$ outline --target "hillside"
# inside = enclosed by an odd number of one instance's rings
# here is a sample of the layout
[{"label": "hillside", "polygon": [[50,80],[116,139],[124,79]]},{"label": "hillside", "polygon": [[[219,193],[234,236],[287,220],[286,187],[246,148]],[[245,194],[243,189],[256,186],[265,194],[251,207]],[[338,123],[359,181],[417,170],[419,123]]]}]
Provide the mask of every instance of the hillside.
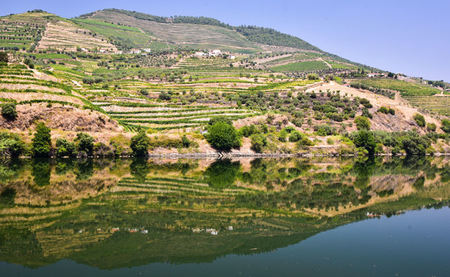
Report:
[{"label": "hillside", "polygon": [[[307,154],[322,155],[353,154],[363,150],[396,154],[408,153],[410,145],[420,145],[419,153],[448,152],[450,126],[448,121],[450,96],[445,83],[428,81],[387,72],[359,64],[325,52],[300,39],[270,29],[248,26],[234,27],[211,18],[178,16],[168,18],[121,10],[109,9],[95,12],[69,20],[40,10],[0,17],[0,27],[4,32],[0,37],[0,100],[7,113],[0,118],[0,127],[19,134],[25,142],[30,142],[37,122],[43,121],[51,128],[54,136],[72,139],[80,132],[88,132],[99,144],[96,149],[103,155],[130,155],[130,138],[142,128],[151,139],[150,147],[153,154],[178,154],[195,153],[219,155],[206,140],[209,125],[216,120],[225,120],[238,129],[240,149],[231,150],[235,154]],[[365,129],[371,130],[374,140],[369,148],[360,144],[355,136]],[[420,141],[409,142],[420,136]]]}]

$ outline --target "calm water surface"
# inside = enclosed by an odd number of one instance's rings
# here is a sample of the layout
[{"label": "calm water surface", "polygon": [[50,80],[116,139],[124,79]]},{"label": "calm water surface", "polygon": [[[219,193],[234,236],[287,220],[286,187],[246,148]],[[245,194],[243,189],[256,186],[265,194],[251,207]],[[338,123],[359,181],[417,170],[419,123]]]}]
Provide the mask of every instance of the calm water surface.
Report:
[{"label": "calm water surface", "polygon": [[355,161],[351,160],[267,160],[217,161],[194,160],[176,161],[21,161],[0,166],[0,276],[305,276],[450,276],[450,175],[448,159]]}]

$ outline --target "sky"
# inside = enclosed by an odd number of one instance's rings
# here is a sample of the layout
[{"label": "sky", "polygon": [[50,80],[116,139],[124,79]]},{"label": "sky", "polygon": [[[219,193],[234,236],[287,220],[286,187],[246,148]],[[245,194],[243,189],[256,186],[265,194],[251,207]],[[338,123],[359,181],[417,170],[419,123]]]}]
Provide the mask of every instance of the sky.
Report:
[{"label": "sky", "polygon": [[225,0],[221,1],[203,0],[126,0],[78,0],[72,1],[50,0],[21,0],[19,1],[7,1],[1,5],[0,15],[23,12],[34,9],[41,9],[65,17],[75,17],[82,14],[105,8],[118,8],[137,11],[162,16],[183,15],[212,17],[232,25],[254,25],[273,28],[282,32],[297,36],[323,50],[360,63],[390,71],[433,80],[444,80],[450,83],[450,0],[378,0],[374,1],[362,0],[307,0],[277,0],[273,1],[265,0],[250,1]]}]

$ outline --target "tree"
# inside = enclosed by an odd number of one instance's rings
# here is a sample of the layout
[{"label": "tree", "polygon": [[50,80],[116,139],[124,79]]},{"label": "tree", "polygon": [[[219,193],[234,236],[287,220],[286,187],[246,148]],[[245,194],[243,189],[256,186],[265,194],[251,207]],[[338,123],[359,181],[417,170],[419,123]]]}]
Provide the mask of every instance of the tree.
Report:
[{"label": "tree", "polygon": [[370,130],[371,126],[370,120],[367,117],[363,116],[357,116],[354,121],[358,130]]},{"label": "tree", "polygon": [[413,118],[417,124],[417,125],[421,127],[425,127],[426,123],[425,118],[424,119],[423,115],[417,113],[415,114],[414,114]]},{"label": "tree", "polygon": [[442,120],[441,124],[442,124],[441,128],[445,133],[449,134],[450,132],[450,120],[446,119]]},{"label": "tree", "polygon": [[148,153],[148,150],[150,146],[150,140],[147,136],[144,130],[141,129],[138,133],[138,134],[132,137],[130,146],[132,150],[135,157],[147,157]]},{"label": "tree", "polygon": [[251,142],[251,149],[256,152],[259,153],[261,153],[262,152],[264,147],[267,145],[267,141],[265,136],[262,134],[254,134],[250,136]]},{"label": "tree", "polygon": [[8,63],[8,56],[6,52],[0,52],[0,63]]},{"label": "tree", "polygon": [[6,132],[0,132],[0,156],[3,157],[17,158],[18,157],[25,151],[25,144],[17,134]]},{"label": "tree", "polygon": [[436,124],[432,123],[427,123],[426,126],[427,126],[427,130],[432,132],[436,131],[437,127]]},{"label": "tree", "polygon": [[14,103],[6,103],[2,105],[2,109],[1,111],[2,115],[6,120],[11,121],[15,120],[17,117],[16,104]]},{"label": "tree", "polygon": [[406,136],[402,138],[401,143],[402,147],[405,151],[407,155],[413,155],[424,156],[426,153],[426,149],[431,146],[429,140],[424,137],[422,137],[416,133],[412,132],[406,135]]},{"label": "tree", "polygon": [[205,137],[209,144],[215,149],[219,151],[229,152],[233,148],[240,148],[240,139],[236,130],[233,126],[222,121],[219,121],[208,127],[208,132]]},{"label": "tree", "polygon": [[67,139],[62,138],[58,138],[56,142],[56,155],[59,157],[64,157],[66,156],[71,157],[75,156],[76,151],[76,147],[75,143],[65,140]]},{"label": "tree", "polygon": [[78,133],[75,139],[75,141],[77,148],[78,154],[84,156],[92,156],[94,147],[94,138],[88,134],[84,133]]},{"label": "tree", "polygon": [[39,122],[36,127],[36,131],[32,140],[32,148],[33,156],[38,157],[47,157],[50,155],[51,147],[51,131],[43,122]]},{"label": "tree", "polygon": [[375,153],[376,143],[375,138],[372,132],[367,130],[361,130],[357,132],[352,134],[351,138],[356,147],[360,147],[365,149],[368,151],[369,155],[373,155]]}]

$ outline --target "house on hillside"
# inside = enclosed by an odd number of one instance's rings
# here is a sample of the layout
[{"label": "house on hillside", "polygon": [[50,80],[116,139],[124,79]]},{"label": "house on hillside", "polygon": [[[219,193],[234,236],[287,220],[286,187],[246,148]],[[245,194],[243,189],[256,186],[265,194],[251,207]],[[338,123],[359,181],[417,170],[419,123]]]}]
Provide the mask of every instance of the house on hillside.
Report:
[{"label": "house on hillside", "polygon": [[207,54],[203,52],[198,51],[200,52],[195,52],[194,55],[194,57],[201,58],[207,56]]}]

